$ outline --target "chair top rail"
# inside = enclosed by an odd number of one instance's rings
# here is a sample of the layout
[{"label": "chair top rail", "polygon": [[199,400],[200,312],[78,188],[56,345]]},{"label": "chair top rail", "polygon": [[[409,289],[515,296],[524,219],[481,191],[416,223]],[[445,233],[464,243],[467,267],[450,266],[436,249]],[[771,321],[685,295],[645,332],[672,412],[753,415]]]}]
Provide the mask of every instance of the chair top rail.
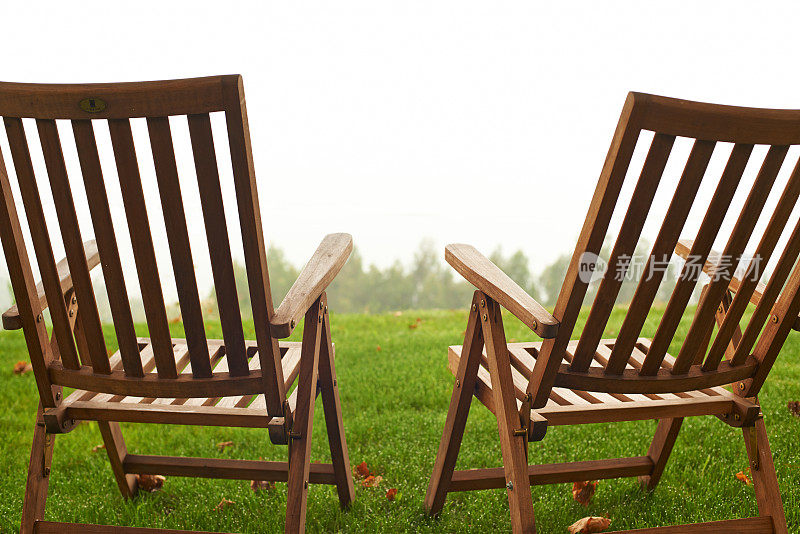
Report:
[{"label": "chair top rail", "polygon": [[49,84],[0,82],[0,116],[49,119],[115,119],[207,113],[227,110],[227,102],[223,95],[223,82],[229,79],[238,80],[240,75],[226,75],[161,81],[78,84]]}]

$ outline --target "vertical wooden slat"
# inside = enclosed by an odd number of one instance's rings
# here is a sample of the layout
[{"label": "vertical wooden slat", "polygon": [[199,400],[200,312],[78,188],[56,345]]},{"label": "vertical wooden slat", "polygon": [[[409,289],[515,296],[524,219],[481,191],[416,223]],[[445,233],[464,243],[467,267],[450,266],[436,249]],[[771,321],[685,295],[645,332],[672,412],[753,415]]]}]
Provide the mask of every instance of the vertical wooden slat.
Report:
[{"label": "vertical wooden slat", "polygon": [[109,119],[108,123],[120,184],[142,295],[144,307],[156,362],[157,371],[160,378],[176,378],[177,374],[161,285],[157,267],[147,212],[129,119]]},{"label": "vertical wooden slat", "polygon": [[274,312],[269,280],[262,226],[260,216],[259,200],[254,170],[242,80],[240,76],[231,76],[223,79],[223,94],[227,108],[225,113],[243,244],[254,324],[265,389],[265,398],[268,414],[275,417],[283,415],[286,393],[277,339],[272,337],[269,330],[269,324]]},{"label": "vertical wooden slat", "polygon": [[[64,365],[76,370],[80,364],[71,329],[50,239],[43,213],[42,205],[22,121],[14,118],[4,118],[8,140],[29,225],[34,248],[53,323],[55,338]],[[14,205],[13,195],[9,186],[4,186],[4,192],[7,196],[7,201]],[[31,302],[35,308],[41,310],[34,286],[32,294],[35,303]],[[27,256],[20,255],[20,259],[25,265],[29,265]],[[20,233],[18,246],[25,247]],[[15,287],[15,296],[19,299],[18,291],[22,289]],[[7,254],[13,248],[9,246],[5,249]],[[37,311],[35,316],[39,316],[42,311]],[[45,324],[40,321],[43,329]]]},{"label": "vertical wooden slat", "polygon": [[93,372],[107,374],[111,372],[108,356],[85,254],[76,212],[58,132],[55,120],[40,120],[36,121],[59,224],[75,292],[81,312],[81,324],[85,337]]},{"label": "vertical wooden slat", "polygon": [[635,96],[631,93],[627,99],[614,135],[609,151],[574,252],[558,297],[553,315],[560,321],[558,335],[554,338],[544,340],[530,379],[527,391],[533,396],[532,408],[539,408],[545,406],[563,355],[570,340],[589,283],[580,279],[579,272],[583,254],[587,252],[597,254],[601,247],[640,132],[638,124],[641,113],[635,103]]},{"label": "vertical wooden slat", "polygon": [[[796,318],[787,317],[783,310],[791,306],[791,300],[785,300],[790,297],[783,298],[791,291],[791,280],[784,286],[800,253],[800,219],[794,229],[769,280],[758,304],[743,334],[742,339],[731,361],[731,365],[740,365],[745,362],[756,339],[761,332],[765,321],[770,314],[773,318],[764,329],[759,342],[762,355],[779,350],[783,341],[771,346],[764,341],[774,336],[777,331],[775,326],[783,321]],[[780,294],[783,303],[775,304]]]},{"label": "vertical wooden slat", "polygon": [[211,378],[211,369],[200,301],[181,191],[169,121],[168,117],[148,117],[147,122],[163,213],[167,214],[164,219],[171,253],[172,262],[191,364],[191,368],[194,378]]},{"label": "vertical wooden slat", "polygon": [[633,255],[652,202],[675,140],[675,136],[660,134],[656,134],[653,139],[609,260],[607,270],[602,280],[572,360],[570,370],[584,372],[589,368],[623,282],[625,273],[620,267],[620,261]]},{"label": "vertical wooden slat", "polygon": [[118,344],[124,371],[127,376],[138,377],[143,376],[142,366],[120,258],[95,136],[91,120],[72,120],[72,127],[96,239]]},{"label": "vertical wooden slat", "polygon": [[678,240],[707,168],[715,146],[715,142],[696,140],[689,157],[648,259],[641,279],[638,284],[606,367],[606,374],[621,374],[636,343],[665,273],[666,268],[659,268],[658,262],[662,262],[661,267],[665,266],[673,251]]},{"label": "vertical wooden slat", "polygon": [[717,266],[714,277],[708,285],[706,297],[699,305],[690,327],[672,370],[673,375],[685,373],[694,364],[700,350],[702,341],[708,329],[713,328],[717,309],[733,275],[736,266],[753,231],[785,157],[788,146],[770,148],[746,200],[723,253],[723,263]]},{"label": "vertical wooden slat", "polygon": [[732,151],[699,230],[689,255],[698,265],[687,261],[682,270],[657,330],[640,372],[643,375],[653,375],[657,373],[666,352],[689,301],[702,267],[706,260],[743,173],[753,148],[752,144],[736,144]]},{"label": "vertical wooden slat", "polygon": [[[0,202],[0,234],[13,289],[22,324],[29,356],[34,369],[34,373],[42,404],[46,409],[56,406],[55,392],[47,373],[47,365],[52,357],[47,331],[44,321],[36,319],[41,316],[41,307],[19,221],[15,200],[13,196],[2,153],[0,151],[0,190],[2,194],[2,202]],[[16,125],[21,129],[21,121]],[[8,119],[4,119],[8,127]]]},{"label": "vertical wooden slat", "polygon": [[232,376],[241,376],[249,374],[240,309],[238,301],[230,246],[217,164],[209,114],[188,116],[189,129],[208,244],[220,318],[230,372]]},{"label": "vertical wooden slat", "polygon": [[[739,323],[749,303],[751,296],[758,285],[759,279],[773,252],[800,195],[800,160],[793,171],[756,249],[754,258],[750,263],[722,324],[721,325],[717,337],[712,345],[703,367],[705,371],[717,368],[729,345],[725,340],[733,337],[738,331]],[[749,351],[753,341],[745,350]]]}]

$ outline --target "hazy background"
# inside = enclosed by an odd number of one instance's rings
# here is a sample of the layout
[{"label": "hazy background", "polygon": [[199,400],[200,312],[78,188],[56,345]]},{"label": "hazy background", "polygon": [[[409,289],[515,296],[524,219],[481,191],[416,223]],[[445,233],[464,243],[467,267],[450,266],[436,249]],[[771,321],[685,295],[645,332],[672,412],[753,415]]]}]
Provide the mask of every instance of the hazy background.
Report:
[{"label": "hazy background", "polygon": [[[796,2],[601,2],[367,1],[323,2],[44,2],[0,5],[0,80],[37,82],[89,82],[161,79],[240,72],[244,77],[266,240],[284,254],[286,269],[301,267],[326,232],[343,231],[353,233],[365,274],[373,263],[383,273],[400,268],[406,278],[431,256],[437,263],[424,274],[448,295],[442,249],[447,242],[470,242],[487,254],[499,250],[508,263],[516,251],[516,266],[535,282],[572,250],[627,91],[631,90],[737,105],[800,108],[796,67],[800,41],[796,27],[800,8]],[[705,183],[688,225],[697,224],[714,188]],[[170,269],[164,235],[155,235],[160,265]],[[198,268],[203,294],[212,290],[210,270],[200,262]],[[711,169],[720,169],[730,148],[719,147]],[[142,169],[146,189],[156,187],[152,170]],[[643,235],[652,241],[659,226],[649,223]],[[689,146],[678,141],[675,152],[685,160]],[[134,125],[137,143],[147,143],[141,125]],[[67,164],[76,170],[74,154],[65,146]],[[189,214],[200,202],[190,195],[186,201]],[[203,233],[193,236],[193,249],[202,248]],[[132,271],[126,280],[135,294],[136,278]],[[82,223],[90,221],[85,207],[78,210]],[[0,131],[0,149],[7,150],[6,134]],[[48,218],[52,232],[58,231],[53,213]],[[656,205],[666,207],[669,197],[657,197]],[[673,176],[683,165],[670,162]],[[88,223],[83,238],[92,237]],[[79,171],[70,177],[78,185]]]}]

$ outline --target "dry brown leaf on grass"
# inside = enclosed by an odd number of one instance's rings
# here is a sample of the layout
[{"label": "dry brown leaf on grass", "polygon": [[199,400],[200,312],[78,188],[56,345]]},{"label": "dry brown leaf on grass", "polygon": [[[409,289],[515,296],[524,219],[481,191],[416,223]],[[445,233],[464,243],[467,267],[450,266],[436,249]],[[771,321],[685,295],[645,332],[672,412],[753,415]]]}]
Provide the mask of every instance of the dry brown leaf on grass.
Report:
[{"label": "dry brown leaf on grass", "polygon": [[153,492],[161,489],[165,481],[165,477],[161,475],[140,474],[136,475],[139,489],[150,492]]},{"label": "dry brown leaf on grass", "polygon": [[98,450],[102,449],[106,449],[105,444],[101,444],[97,445],[92,448],[92,452],[94,453],[98,452]]},{"label": "dry brown leaf on grass", "polygon": [[570,534],[588,534],[601,532],[608,528],[611,522],[610,519],[602,517],[585,517],[567,527]]},{"label": "dry brown leaf on grass", "polygon": [[397,488],[391,488],[386,492],[386,496],[387,500],[391,501],[395,500],[398,491]]},{"label": "dry brown leaf on grass", "polygon": [[220,502],[214,509],[216,511],[220,511],[229,506],[235,504],[235,502],[227,499],[223,498]]},{"label": "dry brown leaf on grass", "polygon": [[586,481],[582,482],[574,482],[572,490],[573,499],[584,506],[587,507],[594,494],[595,494],[598,483],[597,481]]},{"label": "dry brown leaf on grass", "polygon": [[369,487],[375,487],[379,485],[382,481],[382,476],[378,475],[379,476],[374,476],[370,475],[365,478],[362,482],[362,487],[368,488]]},{"label": "dry brown leaf on grass", "polygon": [[790,413],[796,417],[800,417],[800,401],[789,401],[787,405],[788,409],[789,409]]},{"label": "dry brown leaf on grass", "polygon": [[225,442],[220,442],[216,444],[217,448],[221,451],[225,451],[225,448],[234,446],[234,442],[232,441],[223,441]]},{"label": "dry brown leaf on grass", "polygon": [[380,345],[376,346],[376,351],[380,352],[382,350]]},{"label": "dry brown leaf on grass", "polygon": [[403,315],[403,312],[401,311],[397,311],[392,314],[396,317],[399,317]]},{"label": "dry brown leaf on grass", "polygon": [[257,493],[262,490],[271,491],[275,489],[275,483],[271,481],[266,481],[252,480],[250,484],[251,490]]},{"label": "dry brown leaf on grass", "polygon": [[358,477],[364,478],[368,477],[370,474],[368,467],[366,462],[362,462],[356,466],[356,473]]},{"label": "dry brown leaf on grass", "polygon": [[752,486],[752,482],[749,478],[745,473],[740,471],[735,475],[737,479],[743,483],[748,486]]},{"label": "dry brown leaf on grass", "polygon": [[13,370],[14,374],[24,374],[28,372],[32,371],[32,366],[30,363],[22,361],[18,361],[14,366]]}]

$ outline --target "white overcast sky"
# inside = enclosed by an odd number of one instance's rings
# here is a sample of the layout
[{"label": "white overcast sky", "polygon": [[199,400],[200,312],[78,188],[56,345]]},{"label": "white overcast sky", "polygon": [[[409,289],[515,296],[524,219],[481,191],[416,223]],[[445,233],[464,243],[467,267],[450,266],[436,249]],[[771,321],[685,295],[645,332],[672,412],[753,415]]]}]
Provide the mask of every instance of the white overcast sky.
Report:
[{"label": "white overcast sky", "polygon": [[0,5],[0,80],[36,82],[94,82],[162,79],[240,72],[244,77],[266,239],[284,249],[295,264],[302,264],[326,232],[349,231],[367,261],[386,266],[397,258],[407,262],[422,238],[432,238],[439,247],[454,241],[469,242],[488,253],[499,245],[507,252],[522,248],[537,270],[573,247],[626,93],[631,90],[737,105],[800,108],[798,74],[800,5],[796,2],[533,2],[464,1],[180,2],[7,2]]}]

